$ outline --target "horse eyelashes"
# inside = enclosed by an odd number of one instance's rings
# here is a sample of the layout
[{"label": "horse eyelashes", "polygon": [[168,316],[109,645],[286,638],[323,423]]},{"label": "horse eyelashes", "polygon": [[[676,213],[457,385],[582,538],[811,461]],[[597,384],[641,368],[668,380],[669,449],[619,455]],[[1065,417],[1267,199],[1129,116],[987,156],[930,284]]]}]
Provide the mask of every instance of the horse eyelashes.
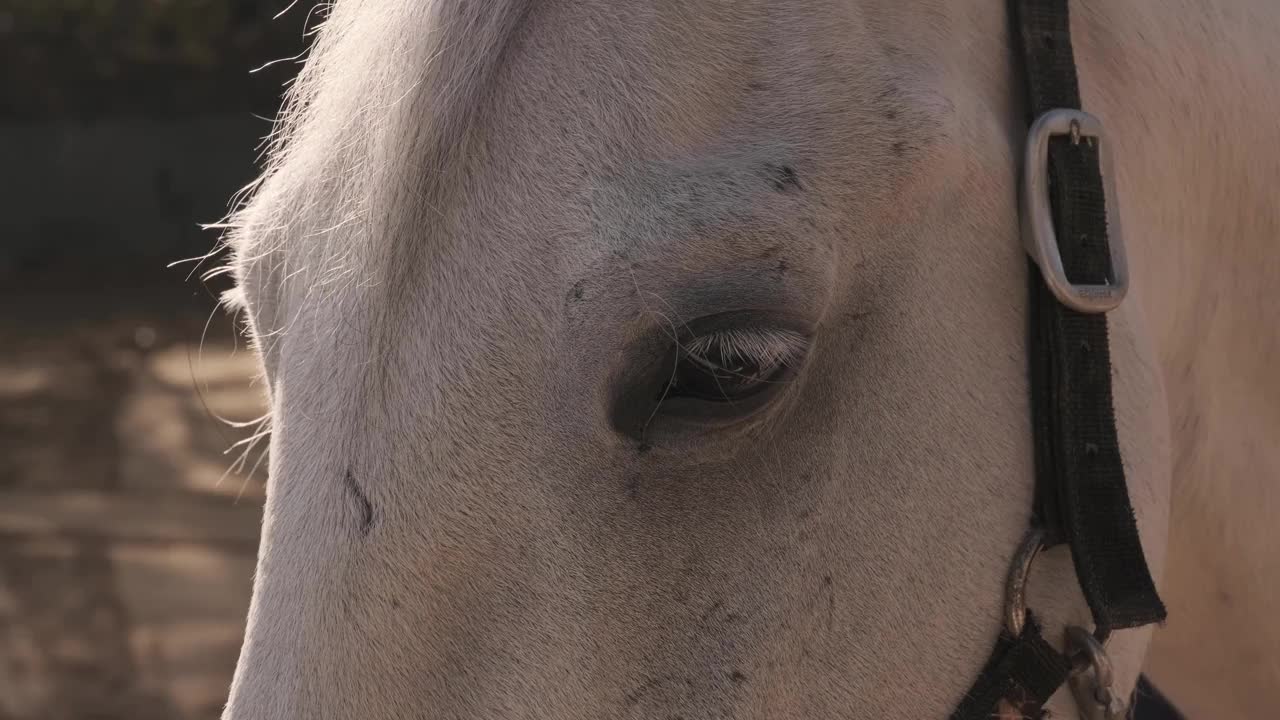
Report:
[{"label": "horse eyelashes", "polygon": [[712,332],[696,337],[684,344],[681,351],[691,358],[722,368],[728,368],[738,364],[753,364],[761,366],[789,365],[798,361],[807,347],[808,341],[804,336],[793,331],[773,329],[735,329]]},{"label": "horse eyelashes", "polygon": [[694,338],[681,347],[673,374],[666,391],[669,396],[694,398],[717,402],[734,402],[770,389],[770,385],[783,381],[803,354],[808,341],[798,333],[772,329],[719,330]]}]

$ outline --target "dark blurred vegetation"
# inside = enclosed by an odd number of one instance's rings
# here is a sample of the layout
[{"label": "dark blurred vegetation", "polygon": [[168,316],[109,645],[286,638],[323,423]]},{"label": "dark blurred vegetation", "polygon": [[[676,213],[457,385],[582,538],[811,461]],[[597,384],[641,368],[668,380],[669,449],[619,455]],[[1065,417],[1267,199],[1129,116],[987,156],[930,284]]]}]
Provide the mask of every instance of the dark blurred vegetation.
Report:
[{"label": "dark blurred vegetation", "polygon": [[259,172],[258,154],[289,80],[298,72],[313,30],[322,22],[329,0],[0,0],[0,197],[6,198],[0,218],[0,287],[58,282],[82,285],[100,276],[108,263],[116,272],[137,270],[162,283],[170,279],[159,271],[169,262],[206,253],[218,236],[199,227],[226,216],[229,199]]},{"label": "dark blurred vegetation", "polygon": [[[297,70],[297,63],[286,59],[300,56],[307,44],[303,24],[313,28],[324,9],[316,0],[299,0],[291,8],[286,0],[0,0],[0,121],[86,120],[107,115],[144,115],[155,118],[241,110],[272,116],[278,107],[281,87]],[[255,74],[249,70],[277,61]]]}]

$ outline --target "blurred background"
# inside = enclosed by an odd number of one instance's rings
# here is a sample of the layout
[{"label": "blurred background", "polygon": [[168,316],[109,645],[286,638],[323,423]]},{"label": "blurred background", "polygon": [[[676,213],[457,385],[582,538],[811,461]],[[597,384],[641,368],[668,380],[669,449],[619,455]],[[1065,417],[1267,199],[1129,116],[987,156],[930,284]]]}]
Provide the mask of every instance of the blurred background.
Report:
[{"label": "blurred background", "polygon": [[218,717],[238,652],[251,588],[265,474],[264,441],[244,455],[253,427],[232,426],[260,417],[264,411],[254,358],[236,334],[235,319],[215,306],[226,279],[199,280],[221,260],[169,264],[208,253],[219,237],[199,224],[221,220],[234,193],[255,176],[260,145],[320,14],[314,0],[0,0],[0,720],[186,720]]}]

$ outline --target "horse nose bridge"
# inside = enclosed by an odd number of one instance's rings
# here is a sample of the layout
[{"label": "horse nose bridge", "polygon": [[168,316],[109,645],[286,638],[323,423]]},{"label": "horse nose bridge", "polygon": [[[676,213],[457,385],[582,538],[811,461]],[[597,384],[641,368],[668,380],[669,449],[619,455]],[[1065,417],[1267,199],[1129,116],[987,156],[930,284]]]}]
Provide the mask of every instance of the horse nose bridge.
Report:
[{"label": "horse nose bridge", "polygon": [[309,672],[307,657],[319,650],[308,641],[314,614],[311,599],[318,583],[310,582],[305,574],[292,572],[280,562],[281,547],[267,546],[260,559],[248,624],[227,704],[222,716],[223,720],[290,720],[305,717],[306,692],[304,688]]},{"label": "horse nose bridge", "polygon": [[[372,524],[373,507],[367,509],[350,497],[354,475],[325,477],[326,482],[299,482],[295,492],[282,491],[269,498],[264,520],[263,533],[246,633],[223,720],[290,720],[325,716],[325,706],[335,699],[326,697],[354,643],[360,640],[350,621],[351,568],[358,562],[358,552]],[[278,477],[280,486],[288,484],[294,477]]]}]

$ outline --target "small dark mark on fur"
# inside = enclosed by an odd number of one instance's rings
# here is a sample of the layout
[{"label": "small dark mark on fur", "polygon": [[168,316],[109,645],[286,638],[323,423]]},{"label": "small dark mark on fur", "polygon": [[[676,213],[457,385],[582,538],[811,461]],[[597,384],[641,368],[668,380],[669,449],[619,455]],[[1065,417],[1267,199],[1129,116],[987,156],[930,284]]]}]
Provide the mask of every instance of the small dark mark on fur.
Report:
[{"label": "small dark mark on fur", "polygon": [[722,607],[722,601],[717,600],[701,615],[700,621],[704,623],[717,611]]},{"label": "small dark mark on fur", "polygon": [[358,528],[362,536],[367,536],[373,525],[373,507],[357,483],[351,471],[349,469],[344,477],[344,485],[348,493],[355,502],[358,516]]},{"label": "small dark mark on fur", "polygon": [[766,162],[765,167],[776,191],[783,192],[790,190],[802,191],[803,187],[796,172],[792,167],[784,165],[779,167]]},{"label": "small dark mark on fur", "polygon": [[748,678],[745,674],[740,671],[736,670],[730,674],[730,680],[736,685],[740,685],[746,682]]},{"label": "small dark mark on fur", "polygon": [[573,284],[571,295],[574,300],[581,300],[584,295],[584,290],[582,281],[578,281]]},{"label": "small dark mark on fur", "polygon": [[645,681],[638,687],[627,694],[624,699],[625,706],[629,708],[636,706],[644,696],[651,690],[661,686],[663,682],[663,678],[650,678]]},{"label": "small dark mark on fur", "polygon": [[851,327],[856,325],[865,318],[871,315],[871,311],[867,310],[854,311],[841,316],[836,322],[836,325],[840,327]]},{"label": "small dark mark on fur", "polygon": [[754,259],[767,259],[776,256],[783,248],[781,244],[773,244],[763,250],[754,256]]},{"label": "small dark mark on fur", "polygon": [[892,154],[896,157],[901,157],[905,155],[907,147],[905,142],[901,141],[897,141],[892,144],[891,149]]},{"label": "small dark mark on fur", "polygon": [[789,264],[784,259],[777,261],[776,269],[779,273],[783,273],[787,272],[790,268]]}]

